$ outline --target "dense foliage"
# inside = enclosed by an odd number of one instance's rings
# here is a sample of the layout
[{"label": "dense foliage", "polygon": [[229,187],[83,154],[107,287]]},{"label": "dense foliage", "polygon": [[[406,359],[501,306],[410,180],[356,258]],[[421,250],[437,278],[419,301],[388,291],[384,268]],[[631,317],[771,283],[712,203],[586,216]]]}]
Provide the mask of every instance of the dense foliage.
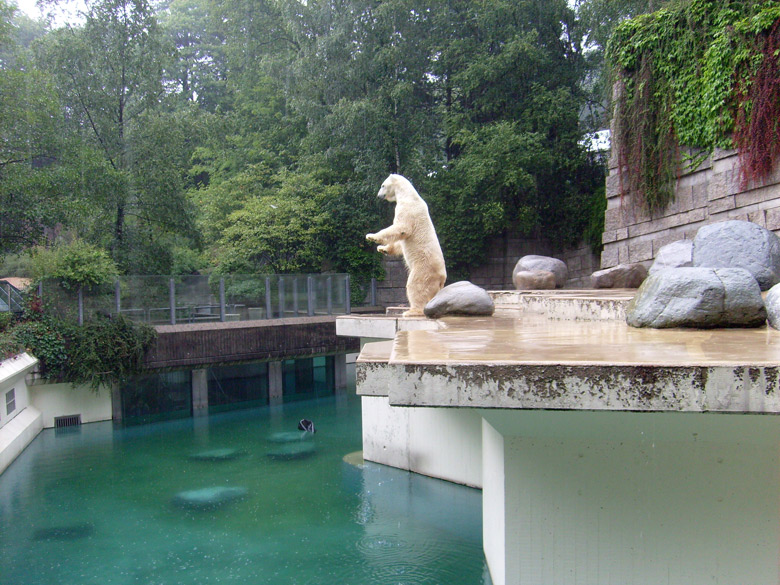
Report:
[{"label": "dense foliage", "polygon": [[37,298],[33,296],[28,299],[27,308],[21,316],[15,317],[6,312],[0,319],[0,359],[10,358],[22,351],[27,351],[39,360],[38,374],[51,381],[88,385],[97,392],[102,386],[109,388],[116,383],[121,383],[140,373],[144,354],[151,346],[156,336],[155,329],[144,324],[136,324],[120,316],[96,319],[79,326],[71,321],[56,318],[46,311]]},{"label": "dense foliage", "polygon": [[[451,273],[462,275],[480,261],[490,238],[503,234],[543,235],[559,246],[580,240],[587,227],[589,208],[604,174],[601,165],[582,145],[581,113],[592,94],[586,88],[595,52],[582,50],[589,33],[566,0],[425,0],[219,0],[87,0],[83,21],[65,27],[43,26],[9,10],[5,0],[0,0],[0,33],[5,35],[0,61],[0,252],[19,251],[69,234],[106,249],[122,273],[169,273],[192,270],[348,271],[356,282],[381,275],[379,254],[363,238],[387,223],[391,210],[373,197],[388,172],[406,174],[428,201]],[[593,16],[603,0],[581,2]]]},{"label": "dense foliage", "polygon": [[652,212],[663,208],[671,201],[673,183],[684,157],[679,147],[693,147],[697,153],[686,161],[694,165],[718,147],[739,149],[743,186],[768,176],[780,150],[780,90],[778,58],[780,43],[780,1],[690,0],[671,2],[660,10],[628,21],[618,26],[611,39],[608,53],[616,74],[616,123],[621,169],[629,170],[623,190],[638,194]]}]

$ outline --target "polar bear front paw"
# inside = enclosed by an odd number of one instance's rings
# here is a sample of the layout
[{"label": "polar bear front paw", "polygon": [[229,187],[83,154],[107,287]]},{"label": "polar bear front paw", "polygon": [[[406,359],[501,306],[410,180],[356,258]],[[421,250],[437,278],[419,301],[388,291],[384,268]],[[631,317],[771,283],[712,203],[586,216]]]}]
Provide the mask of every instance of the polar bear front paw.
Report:
[{"label": "polar bear front paw", "polygon": [[380,245],[377,247],[377,251],[383,254],[387,255],[389,252],[389,247],[386,245]]},{"label": "polar bear front paw", "polygon": [[373,233],[370,233],[366,235],[366,239],[369,241],[371,241],[375,242],[380,241],[377,239],[377,235]]}]

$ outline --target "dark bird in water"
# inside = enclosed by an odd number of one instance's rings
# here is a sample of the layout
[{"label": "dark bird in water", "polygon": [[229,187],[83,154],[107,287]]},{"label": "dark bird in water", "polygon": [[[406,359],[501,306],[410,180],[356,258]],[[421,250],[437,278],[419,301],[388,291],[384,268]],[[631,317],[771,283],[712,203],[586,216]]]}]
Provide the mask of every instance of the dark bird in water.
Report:
[{"label": "dark bird in water", "polygon": [[307,419],[302,419],[298,424],[298,429],[304,431],[312,433],[316,432],[313,422]]}]

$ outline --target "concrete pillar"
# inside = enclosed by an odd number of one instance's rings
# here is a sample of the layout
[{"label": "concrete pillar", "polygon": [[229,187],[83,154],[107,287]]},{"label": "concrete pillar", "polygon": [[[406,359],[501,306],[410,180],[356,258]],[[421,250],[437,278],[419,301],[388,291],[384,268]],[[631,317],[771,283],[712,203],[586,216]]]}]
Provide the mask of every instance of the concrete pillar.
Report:
[{"label": "concrete pillar", "polygon": [[338,354],[333,356],[334,362],[334,386],[335,394],[345,394],[347,387],[346,358],[346,354]]},{"label": "concrete pillar", "polygon": [[757,585],[780,582],[780,514],[777,503],[777,487],[780,476],[780,434],[775,417],[734,414],[543,411],[493,411],[483,413],[483,532],[485,552],[494,585],[600,584],[643,585],[650,583],[701,585],[718,582]]},{"label": "concrete pillar", "polygon": [[113,384],[111,391],[112,417],[113,421],[121,422],[123,419],[122,405],[121,398],[121,391],[119,385]]},{"label": "concrete pillar", "polygon": [[279,361],[268,362],[269,392],[269,405],[273,406],[283,404],[283,363]]},{"label": "concrete pillar", "polygon": [[192,406],[193,416],[202,416],[208,414],[208,370],[204,368],[202,369],[193,369],[191,373],[192,399]]}]

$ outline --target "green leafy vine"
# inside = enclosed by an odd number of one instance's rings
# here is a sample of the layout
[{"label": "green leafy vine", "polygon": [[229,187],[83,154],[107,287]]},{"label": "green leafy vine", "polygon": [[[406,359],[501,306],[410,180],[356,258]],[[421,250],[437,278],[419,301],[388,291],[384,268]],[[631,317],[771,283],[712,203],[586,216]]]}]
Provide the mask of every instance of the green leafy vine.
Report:
[{"label": "green leafy vine", "polygon": [[[662,210],[673,200],[675,178],[683,168],[694,168],[717,148],[738,148],[743,186],[770,174],[780,150],[780,89],[778,55],[780,44],[780,1],[678,0],[653,13],[629,20],[617,27],[607,51],[615,82],[615,127],[622,193],[636,195],[652,213]],[[693,149],[685,155],[681,146]]]}]

